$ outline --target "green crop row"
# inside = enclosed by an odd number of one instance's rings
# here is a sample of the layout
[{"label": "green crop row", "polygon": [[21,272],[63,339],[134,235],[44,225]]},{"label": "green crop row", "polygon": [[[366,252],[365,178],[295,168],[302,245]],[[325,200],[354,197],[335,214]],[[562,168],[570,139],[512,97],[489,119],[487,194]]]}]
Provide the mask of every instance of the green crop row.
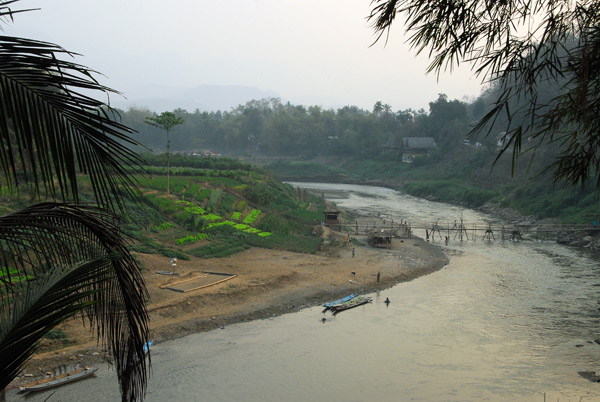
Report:
[{"label": "green crop row", "polygon": [[217,222],[212,223],[208,225],[209,230],[210,229],[215,227],[226,226],[232,226],[236,224],[232,221],[226,220],[225,221]]},{"label": "green crop row", "polygon": [[242,200],[240,200],[236,206],[236,210],[239,212],[243,212],[243,211],[247,205],[246,201]]},{"label": "green crop row", "polygon": [[243,223],[249,224],[253,224],[257,219],[260,214],[262,213],[260,210],[256,209],[252,209],[252,211],[243,219]]},{"label": "green crop row", "polygon": [[178,239],[174,242],[178,245],[183,245],[195,243],[201,240],[206,239],[208,238],[208,234],[204,233],[200,233],[196,235],[189,235],[183,238]]},{"label": "green crop row", "polygon": [[221,216],[211,213],[210,214],[204,215],[203,216],[204,219],[208,221],[213,222],[221,220],[222,218]]},{"label": "green crop row", "polygon": [[192,214],[203,215],[207,212],[202,208],[198,206],[190,206],[192,207],[187,207],[186,206],[185,211],[192,213]]},{"label": "green crop row", "polygon": [[155,227],[155,231],[158,232],[160,232],[177,226],[170,222],[164,222],[159,225]]}]

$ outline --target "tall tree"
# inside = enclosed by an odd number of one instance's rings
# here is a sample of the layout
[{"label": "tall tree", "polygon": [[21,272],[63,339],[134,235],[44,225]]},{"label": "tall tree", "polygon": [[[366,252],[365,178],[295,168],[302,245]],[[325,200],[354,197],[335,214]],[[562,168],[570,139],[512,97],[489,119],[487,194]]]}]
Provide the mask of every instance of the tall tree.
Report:
[{"label": "tall tree", "polygon": [[[531,151],[533,156],[540,147],[553,143],[558,145],[561,153],[548,168],[552,170],[556,180],[564,180],[571,184],[584,186],[591,179],[600,187],[600,2],[593,0],[572,1],[568,0],[518,0],[496,1],[472,0],[372,0],[373,7],[370,15],[378,40],[385,35],[389,40],[389,31],[394,21],[401,19],[410,43],[417,53],[428,52],[432,60],[427,71],[438,73],[445,69],[451,69],[461,63],[471,63],[476,74],[485,81],[497,84],[501,89],[491,111],[482,118],[472,133],[502,129],[493,128],[494,120],[503,114],[508,116],[504,146],[497,157],[512,148],[513,170],[516,159],[525,151]],[[539,94],[550,85],[558,90],[548,102]],[[535,144],[524,150],[523,144]]]},{"label": "tall tree", "polygon": [[170,134],[173,129],[178,125],[182,124],[185,120],[181,117],[178,117],[175,113],[171,112],[163,112],[157,116],[156,115],[152,116],[146,118],[146,123],[159,128],[165,131],[167,138],[167,194],[171,193],[170,192],[170,149],[171,145]]},{"label": "tall tree", "polygon": [[[2,192],[15,192],[30,185],[34,195],[63,201],[41,203],[0,218],[0,390],[4,389],[18,373],[37,348],[41,338],[59,323],[78,313],[95,329],[100,340],[113,353],[123,401],[143,400],[147,381],[147,367],[142,348],[148,340],[147,291],[138,265],[127,249],[127,243],[120,230],[118,213],[124,211],[121,191],[136,197],[137,189],[128,168],[140,169],[140,159],[128,146],[137,144],[130,137],[133,131],[120,123],[110,107],[82,92],[91,90],[106,96],[114,91],[99,84],[93,77],[94,71],[62,58],[73,55],[55,44],[20,38],[0,36],[0,184]],[[91,183],[96,205],[79,205],[81,179]],[[9,22],[20,10],[10,10],[16,0],[0,1],[0,21]]]}]

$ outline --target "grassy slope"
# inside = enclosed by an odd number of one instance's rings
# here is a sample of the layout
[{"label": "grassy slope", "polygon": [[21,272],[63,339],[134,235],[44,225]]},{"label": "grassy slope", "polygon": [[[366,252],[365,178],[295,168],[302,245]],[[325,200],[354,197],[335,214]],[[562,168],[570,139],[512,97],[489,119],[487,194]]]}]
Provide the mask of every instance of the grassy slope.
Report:
[{"label": "grassy slope", "polygon": [[170,193],[167,195],[167,180],[164,169],[160,167],[151,167],[152,177],[139,177],[144,202],[128,207],[128,218],[124,231],[136,240],[135,250],[143,252],[159,253],[169,257],[185,259],[191,255],[205,258],[222,257],[253,247],[273,248],[306,253],[314,253],[319,250],[320,240],[311,235],[313,226],[321,221],[324,208],[321,200],[277,181],[265,174],[250,167],[237,170],[172,167],[170,179]]},{"label": "grassy slope", "polygon": [[[146,167],[149,175],[137,176],[142,196],[138,202],[126,201],[126,213],[123,217],[123,231],[134,240],[133,249],[139,252],[160,254],[187,260],[191,255],[206,258],[226,256],[251,247],[273,248],[306,253],[316,253],[320,246],[320,239],[312,236],[312,228],[322,221],[324,208],[323,200],[275,180],[260,169],[232,160],[221,158],[215,161],[182,159],[184,167],[175,166],[171,168],[170,183],[170,194],[167,194],[167,182],[166,169],[156,160],[150,160],[152,164]],[[5,214],[39,201],[23,193],[17,196],[5,194],[0,200],[0,207]],[[83,177],[81,183],[84,195],[89,189],[89,185]]]}]

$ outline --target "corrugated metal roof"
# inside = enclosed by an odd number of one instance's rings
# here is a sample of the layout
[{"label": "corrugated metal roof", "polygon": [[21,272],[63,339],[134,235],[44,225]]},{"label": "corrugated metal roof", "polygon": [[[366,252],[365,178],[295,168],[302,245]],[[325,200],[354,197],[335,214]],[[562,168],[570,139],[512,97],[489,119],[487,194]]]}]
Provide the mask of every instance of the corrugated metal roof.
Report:
[{"label": "corrugated metal roof", "polygon": [[433,137],[403,137],[402,140],[402,144],[404,148],[419,148],[424,149],[437,147]]}]

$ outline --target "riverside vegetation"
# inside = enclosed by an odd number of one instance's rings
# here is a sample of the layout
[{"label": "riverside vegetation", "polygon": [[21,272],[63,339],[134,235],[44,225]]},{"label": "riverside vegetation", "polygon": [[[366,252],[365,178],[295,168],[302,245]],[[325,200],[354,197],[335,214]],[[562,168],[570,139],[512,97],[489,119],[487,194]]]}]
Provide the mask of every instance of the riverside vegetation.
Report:
[{"label": "riverside vegetation", "polygon": [[[443,94],[429,104],[429,111],[411,109],[392,111],[391,106],[377,102],[371,112],[350,105],[336,110],[310,106],[283,104],[276,98],[250,101],[228,112],[185,111],[179,108],[173,112],[185,119],[172,140],[173,151],[181,154],[193,152],[221,153],[265,167],[282,180],[338,182],[382,185],[402,190],[410,194],[475,208],[491,203],[516,210],[525,215],[558,219],[567,223],[589,223],[591,215],[600,213],[600,205],[595,184],[591,180],[583,189],[555,181],[551,172],[546,170],[561,153],[557,143],[549,143],[534,150],[535,141],[522,145],[523,150],[531,147],[530,153],[525,152],[514,164],[509,154],[496,159],[505,139],[505,130],[491,129],[489,135],[473,138],[467,137],[470,130],[489,109],[498,90],[491,88],[473,101],[450,100]],[[124,122],[139,131],[140,141],[151,148],[164,149],[164,138],[160,131],[143,123],[149,111],[132,109],[123,112]],[[402,140],[407,137],[432,137],[437,145],[409,163],[403,162]],[[499,117],[497,127],[510,127],[511,123]],[[188,160],[181,155],[173,157],[182,165]]]}]

